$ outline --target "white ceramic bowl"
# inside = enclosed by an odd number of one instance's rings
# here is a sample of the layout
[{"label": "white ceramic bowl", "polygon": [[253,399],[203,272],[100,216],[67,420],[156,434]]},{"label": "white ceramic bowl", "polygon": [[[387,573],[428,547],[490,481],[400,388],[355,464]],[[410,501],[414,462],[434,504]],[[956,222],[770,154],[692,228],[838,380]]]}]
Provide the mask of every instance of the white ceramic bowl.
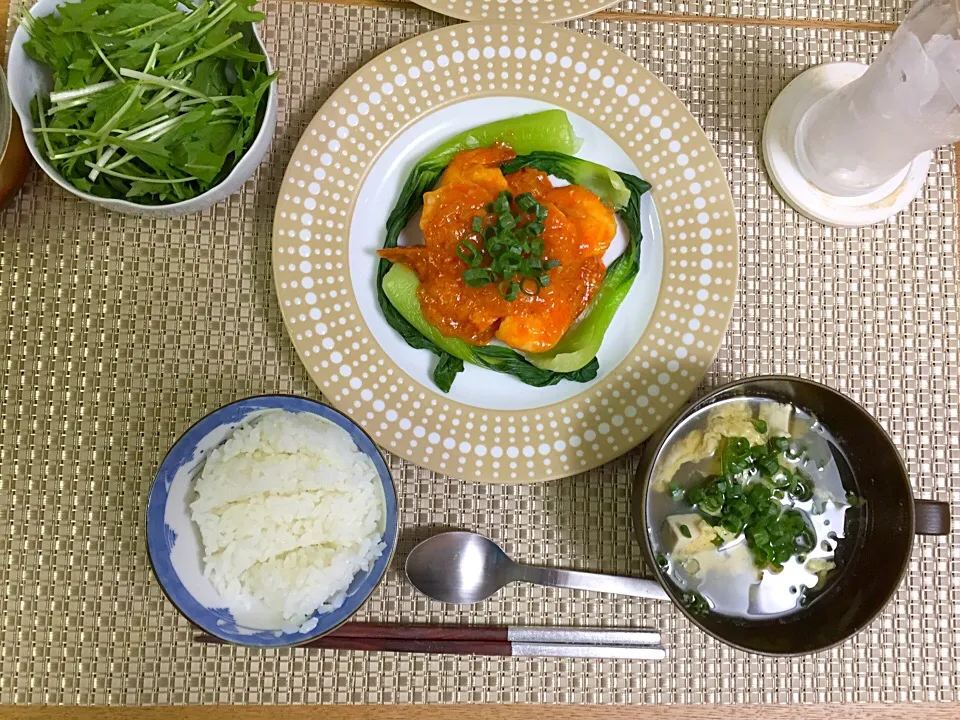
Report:
[{"label": "white ceramic bowl", "polygon": [[[37,163],[52,180],[71,193],[86,200],[119,212],[138,215],[167,217],[195,213],[212,205],[236,192],[256,171],[272,140],[276,127],[278,96],[276,82],[272,83],[268,91],[267,104],[261,125],[251,145],[222,182],[204,193],[188,200],[164,205],[147,205],[120,199],[109,199],[82,192],[67,181],[41,154],[30,107],[30,103],[39,91],[49,92],[52,86],[52,77],[44,65],[35,61],[26,54],[24,47],[30,36],[22,27],[18,27],[9,50],[7,69],[9,92],[13,106],[20,118],[28,149]],[[58,5],[78,0],[39,0],[29,11],[36,17],[42,17],[55,12]],[[272,73],[273,67],[255,25],[251,25],[252,32],[266,59],[267,71]]]}]

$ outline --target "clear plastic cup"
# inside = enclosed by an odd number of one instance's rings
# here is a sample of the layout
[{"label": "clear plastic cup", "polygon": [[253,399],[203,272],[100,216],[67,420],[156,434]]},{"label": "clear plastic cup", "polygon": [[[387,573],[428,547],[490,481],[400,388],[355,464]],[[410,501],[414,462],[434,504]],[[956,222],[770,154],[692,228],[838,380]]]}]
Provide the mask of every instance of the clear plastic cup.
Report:
[{"label": "clear plastic cup", "polygon": [[808,180],[825,192],[841,196],[858,196],[880,187],[903,171],[918,154],[960,139],[960,18],[957,0],[920,0],[874,62],[861,77],[815,103],[802,118],[797,132],[795,150],[799,169]]}]

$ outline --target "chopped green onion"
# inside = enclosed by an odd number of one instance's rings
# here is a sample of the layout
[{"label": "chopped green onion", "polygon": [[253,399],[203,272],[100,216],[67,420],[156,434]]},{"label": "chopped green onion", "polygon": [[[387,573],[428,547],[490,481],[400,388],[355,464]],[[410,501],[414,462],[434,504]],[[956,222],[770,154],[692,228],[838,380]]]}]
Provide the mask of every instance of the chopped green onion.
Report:
[{"label": "chopped green onion", "polygon": [[781,453],[786,451],[789,447],[789,439],[785,437],[776,437],[768,439],[768,446],[771,451]]},{"label": "chopped green onion", "polygon": [[544,226],[540,221],[535,221],[530,223],[526,226],[527,232],[535,236],[541,235],[544,231]]},{"label": "chopped green onion", "polygon": [[802,502],[810,500],[813,496],[814,489],[812,480],[803,473],[798,470],[793,474],[796,480],[796,486],[793,495]]},{"label": "chopped green onion", "polygon": [[519,208],[525,212],[534,212],[539,205],[539,204],[530,193],[523,193],[515,197],[515,202]]},{"label": "chopped green onion", "polygon": [[495,264],[503,277],[511,277],[518,272],[523,262],[522,256],[517,253],[512,251],[504,252]]},{"label": "chopped green onion", "polygon": [[520,291],[529,296],[534,296],[538,294],[540,289],[540,285],[535,278],[524,278],[520,283]]},{"label": "chopped green onion", "polygon": [[678,527],[681,534],[686,538],[691,538],[692,536],[691,532],[688,526],[684,524],[680,524]]},{"label": "chopped green onion", "polygon": [[759,434],[764,434],[767,432],[767,424],[764,420],[760,419],[753,419],[752,423]]},{"label": "chopped green onion", "polygon": [[774,457],[768,456],[757,462],[758,466],[765,474],[772,477],[775,476],[780,468],[778,461]]},{"label": "chopped green onion", "polygon": [[488,268],[472,268],[467,270],[463,274],[464,282],[470,287],[478,288],[495,282],[494,281]]},{"label": "chopped green onion", "polygon": [[[545,229],[541,220],[546,217],[546,209],[537,202],[530,193],[522,193],[515,199],[506,191],[502,191],[493,203],[488,204],[487,211],[497,217],[487,225],[481,216],[473,216],[470,227],[481,247],[469,240],[462,240],[456,247],[457,254],[470,268],[463,273],[465,284],[474,288],[495,282],[502,297],[509,301],[515,300],[520,294],[537,295],[542,288],[550,284],[549,271],[560,266],[559,260],[544,260],[545,243],[541,237]],[[510,202],[515,202],[522,212],[534,212],[539,219],[530,221],[524,215],[513,215]],[[473,270],[484,270],[482,274]]]},{"label": "chopped green onion", "polygon": [[701,594],[696,592],[688,592],[682,598],[684,606],[688,609],[691,614],[698,616],[702,616],[708,614],[710,610],[709,604]]},{"label": "chopped green onion", "polygon": [[[815,547],[816,536],[802,512],[789,506],[785,508],[781,501],[804,502],[813,498],[813,482],[802,471],[782,468],[778,456],[790,446],[790,439],[784,437],[772,438],[765,443],[752,446],[744,437],[724,437],[719,447],[720,474],[699,480],[682,494],[682,500],[693,508],[713,526],[726,532],[712,540],[718,548],[723,544],[724,539],[743,535],[756,567],[779,572],[792,557],[805,554]],[[669,487],[675,499],[680,499],[675,493],[676,484],[671,483]],[[682,525],[678,530],[685,535]]]},{"label": "chopped green onion", "polygon": [[463,240],[456,246],[456,252],[460,259],[472,268],[476,268],[483,263],[483,256],[479,249],[468,240]]},{"label": "chopped green onion", "polygon": [[862,498],[853,493],[847,493],[846,498],[847,503],[849,504],[851,508],[856,508],[862,506],[866,501]]},{"label": "chopped green onion", "polygon": [[519,296],[520,290],[520,284],[516,281],[508,281],[504,280],[498,285],[498,289],[503,298],[509,302],[513,301]]}]

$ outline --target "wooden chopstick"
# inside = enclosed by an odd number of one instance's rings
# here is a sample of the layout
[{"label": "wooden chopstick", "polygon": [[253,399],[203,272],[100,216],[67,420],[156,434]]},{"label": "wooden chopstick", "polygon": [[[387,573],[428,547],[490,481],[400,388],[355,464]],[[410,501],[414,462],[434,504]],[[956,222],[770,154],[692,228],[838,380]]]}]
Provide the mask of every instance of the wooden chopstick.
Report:
[{"label": "wooden chopstick", "polygon": [[[666,656],[664,650],[658,646],[660,633],[646,630],[558,628],[551,627],[439,625],[365,623],[346,623],[325,636],[306,643],[300,647],[360,651],[412,652],[416,653],[501,656],[577,657],[657,660]],[[203,632],[194,639],[200,643],[223,644],[223,640]]]},{"label": "wooden chopstick", "polygon": [[[306,643],[299,647],[354,651],[391,652],[404,652],[428,654],[474,655],[512,657],[566,657],[624,659],[661,660],[666,656],[663,648],[652,646],[582,645],[558,643],[531,643],[455,640],[419,640],[396,638],[366,638],[326,636]],[[194,638],[200,642],[214,644],[226,644],[220,639],[204,634]]]},{"label": "wooden chopstick", "polygon": [[324,637],[336,637],[433,640],[464,640],[498,642],[505,642],[509,640],[507,626],[435,625],[351,622],[346,622]]},{"label": "wooden chopstick", "polygon": [[[511,644],[506,641],[438,640],[421,640],[402,638],[373,638],[338,636],[332,634],[312,640],[299,646],[307,648],[366,651],[387,651],[438,654],[471,654],[501,656],[509,656],[511,652]],[[195,638],[197,642],[212,644],[225,644],[221,639],[203,633]]]},{"label": "wooden chopstick", "polygon": [[374,623],[349,622],[342,625],[326,636],[382,639],[447,640],[544,643],[596,645],[652,646],[660,644],[661,638],[660,632],[644,629],[608,628],[573,628],[569,627],[440,625]]}]

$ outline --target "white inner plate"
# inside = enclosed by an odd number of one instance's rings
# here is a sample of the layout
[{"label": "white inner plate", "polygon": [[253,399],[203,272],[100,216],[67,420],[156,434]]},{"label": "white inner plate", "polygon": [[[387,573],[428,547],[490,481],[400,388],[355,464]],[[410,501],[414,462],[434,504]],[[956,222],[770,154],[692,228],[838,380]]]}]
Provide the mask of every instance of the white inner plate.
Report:
[{"label": "white inner plate", "polygon": [[[383,247],[386,220],[406,179],[417,162],[436,146],[459,133],[488,122],[554,108],[546,102],[516,97],[486,97],[464,101],[432,113],[402,132],[375,162],[363,182],[350,227],[349,266],[354,293],[364,319],[379,344],[413,379],[429,390],[437,390],[431,375],[438,358],[432,353],[410,347],[396,331],[388,325],[377,303],[376,283],[377,251]],[[511,376],[470,365],[458,375],[448,396],[454,400],[480,409],[505,410],[533,409],[571,398],[600,381],[634,349],[650,319],[658,295],[663,265],[662,238],[650,191],[642,198],[642,240],[640,272],[607,332],[598,355],[600,369],[596,380],[589,383],[564,382],[545,388],[531,387]],[[567,113],[577,135],[585,141],[576,155],[616,170],[640,176],[639,171],[624,151],[597,126],[572,112]],[[625,226],[618,220],[618,234],[604,258],[607,265],[626,248]],[[401,238],[401,244],[418,244],[423,241],[414,219]]]}]

